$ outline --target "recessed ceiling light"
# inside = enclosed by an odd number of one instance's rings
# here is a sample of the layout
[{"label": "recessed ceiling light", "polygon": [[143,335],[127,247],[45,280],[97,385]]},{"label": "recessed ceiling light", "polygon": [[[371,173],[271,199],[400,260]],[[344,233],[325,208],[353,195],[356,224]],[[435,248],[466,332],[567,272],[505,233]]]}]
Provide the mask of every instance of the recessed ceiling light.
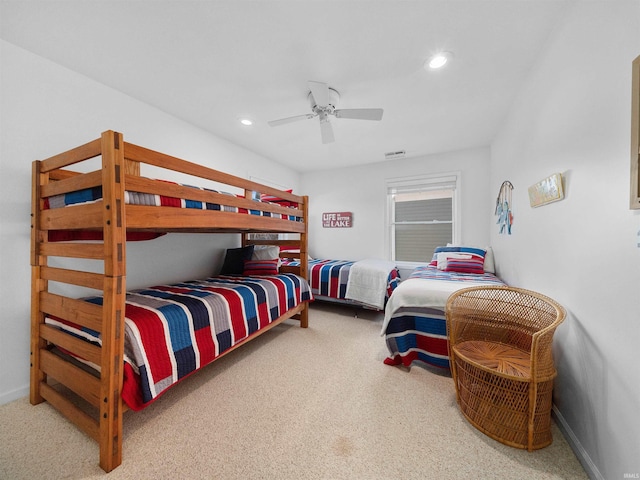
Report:
[{"label": "recessed ceiling light", "polygon": [[240,123],[245,126],[249,126],[253,125],[253,121],[250,119],[245,117],[239,119]]},{"label": "recessed ceiling light", "polygon": [[450,59],[452,55],[450,52],[443,52],[436,54],[429,58],[425,63],[425,69],[438,69],[444,66]]}]

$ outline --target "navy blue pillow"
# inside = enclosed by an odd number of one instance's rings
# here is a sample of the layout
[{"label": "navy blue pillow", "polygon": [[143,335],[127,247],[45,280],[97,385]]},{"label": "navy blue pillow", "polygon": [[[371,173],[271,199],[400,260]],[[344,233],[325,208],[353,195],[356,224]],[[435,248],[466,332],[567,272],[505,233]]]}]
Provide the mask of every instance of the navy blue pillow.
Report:
[{"label": "navy blue pillow", "polygon": [[245,260],[251,260],[255,246],[251,245],[250,246],[230,249],[227,249],[224,262],[220,274],[223,275],[230,275],[235,274],[242,275],[244,272],[244,264]]}]

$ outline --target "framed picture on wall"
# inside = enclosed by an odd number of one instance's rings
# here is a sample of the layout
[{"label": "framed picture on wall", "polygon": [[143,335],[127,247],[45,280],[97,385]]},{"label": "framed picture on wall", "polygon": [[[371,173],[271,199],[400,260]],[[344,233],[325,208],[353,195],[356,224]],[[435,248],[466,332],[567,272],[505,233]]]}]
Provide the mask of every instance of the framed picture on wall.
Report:
[{"label": "framed picture on wall", "polygon": [[562,182],[562,177],[560,173],[556,173],[529,187],[528,191],[531,207],[537,207],[560,200],[564,198],[564,192]]},{"label": "framed picture on wall", "polygon": [[630,204],[630,209],[640,209],[640,55],[632,63],[632,99],[631,138],[631,171]]}]

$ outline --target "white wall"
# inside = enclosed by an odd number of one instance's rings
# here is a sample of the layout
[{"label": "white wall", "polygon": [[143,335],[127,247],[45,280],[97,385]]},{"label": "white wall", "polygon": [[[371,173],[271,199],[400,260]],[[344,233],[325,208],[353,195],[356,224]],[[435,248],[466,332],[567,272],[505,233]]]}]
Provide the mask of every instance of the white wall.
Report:
[{"label": "white wall", "polygon": [[[0,107],[0,177],[3,181],[0,200],[0,317],[0,404],[28,394],[29,368],[30,276],[30,201],[32,160],[42,159],[99,137],[101,132],[109,129],[122,132],[127,141],[218,169],[245,178],[250,176],[276,180],[297,189],[299,175],[284,167],[187,124],[158,110],[6,42],[0,41],[1,74]],[[225,248],[238,245],[239,235],[193,235],[172,234],[149,242],[127,243],[127,287],[134,288],[149,284],[194,278],[216,273],[221,266]]]},{"label": "white wall", "polygon": [[[638,349],[640,342],[640,257],[637,234],[640,229],[640,212],[628,210],[629,194],[631,61],[640,53],[640,1],[615,2],[575,2],[561,26],[553,34],[492,147],[491,186],[495,193],[505,178],[514,183],[513,200],[514,223],[512,236],[498,235],[496,227],[491,230],[498,272],[510,284],[539,291],[558,300],[569,311],[567,319],[555,336],[555,357],[558,370],[554,399],[558,418],[592,478],[619,479],[626,473],[640,475],[640,381]],[[566,200],[533,209],[529,206],[526,188],[556,171],[566,175]]]},{"label": "white wall", "polygon": [[[486,204],[493,202],[489,188],[489,171],[490,153],[488,148],[478,148],[419,157],[395,160],[361,166],[302,174],[301,181],[301,190],[310,196],[309,248],[312,257],[357,260],[368,258],[388,258],[385,240],[386,196],[386,181],[393,178],[418,176],[459,171],[461,177],[462,196],[461,201],[461,242],[483,246],[489,244],[489,230],[486,219]],[[326,212],[353,212],[353,228],[322,228],[322,214]]]},{"label": "white wall", "polygon": [[[640,212],[629,211],[630,63],[640,52],[640,1],[619,0],[603,2],[577,1],[541,53],[541,57],[491,149],[491,160],[486,148],[303,175],[299,191],[311,196],[310,248],[312,256],[360,258],[386,256],[384,241],[384,178],[456,170],[463,171],[463,242],[494,245],[498,273],[509,283],[548,294],[566,306],[569,316],[556,334],[555,353],[559,373],[554,398],[557,416],[592,477],[613,479],[640,472],[640,375],[637,371],[640,339],[640,250],[636,246]],[[107,128],[122,131],[126,140],[205,164],[241,176],[276,177],[296,188],[298,176],[260,157],[207,134],[161,112],[5,42],[0,42],[2,67],[0,97],[0,174],[3,179],[0,215],[0,404],[27,394],[29,346],[29,216],[31,162],[94,138]],[[185,253],[185,275],[219,261],[219,250],[237,241],[234,237],[173,235],[141,245],[128,244],[129,285],[141,285],[147,280],[183,274],[173,262],[167,269],[166,251]],[[527,187],[556,171],[566,175],[566,200],[535,209],[528,207]],[[498,235],[492,208],[500,185],[504,179],[512,180],[515,222],[512,236]],[[320,213],[328,211],[353,211],[353,229],[322,229]],[[154,265],[155,254],[163,254],[163,261]]]}]

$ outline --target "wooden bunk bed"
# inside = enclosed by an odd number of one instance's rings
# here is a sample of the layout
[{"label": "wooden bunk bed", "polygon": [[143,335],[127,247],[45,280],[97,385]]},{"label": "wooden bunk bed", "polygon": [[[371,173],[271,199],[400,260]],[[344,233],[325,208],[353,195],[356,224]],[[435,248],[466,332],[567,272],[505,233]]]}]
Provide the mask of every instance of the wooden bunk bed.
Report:
[{"label": "wooden bunk bed", "polygon": [[[286,240],[268,240],[269,244],[287,245],[300,249],[303,260],[299,269],[287,270],[306,280],[308,198],[279,190],[125,142],[121,133],[107,131],[95,140],[44,160],[33,162],[31,261],[32,268],[31,361],[30,402],[35,405],[46,400],[99,444],[101,468],[109,472],[122,462],[123,414],[127,407],[122,398],[124,361],[125,355],[126,243],[129,233],[145,235],[170,232],[241,233],[242,246],[267,242],[251,240],[250,234],[260,232],[285,234]],[[229,187],[238,193],[231,194],[140,177],[141,164],[157,167]],[[126,203],[131,192],[202,202],[207,208],[180,208]],[[308,302],[301,301],[273,321],[216,356],[218,358],[258,335],[289,318],[299,319],[301,327],[308,327]],[[101,347],[67,334],[45,322],[47,316],[54,316],[100,333]],[[54,293],[50,290],[49,282],[82,287],[100,291],[103,299],[100,305]],[[68,258],[99,260],[103,265],[103,274],[49,266],[49,257],[56,257],[56,263]],[[48,199],[78,191],[99,191],[99,199],[62,208],[52,208]],[[61,232],[90,232],[89,238],[103,238],[99,241],[51,241],[52,233]],[[261,194],[281,198],[298,206],[294,208],[258,200]],[[82,358],[100,367],[97,372],[89,373],[75,358]],[[90,403],[93,414],[79,407],[81,403]],[[58,347],[72,357],[51,353]]]}]

